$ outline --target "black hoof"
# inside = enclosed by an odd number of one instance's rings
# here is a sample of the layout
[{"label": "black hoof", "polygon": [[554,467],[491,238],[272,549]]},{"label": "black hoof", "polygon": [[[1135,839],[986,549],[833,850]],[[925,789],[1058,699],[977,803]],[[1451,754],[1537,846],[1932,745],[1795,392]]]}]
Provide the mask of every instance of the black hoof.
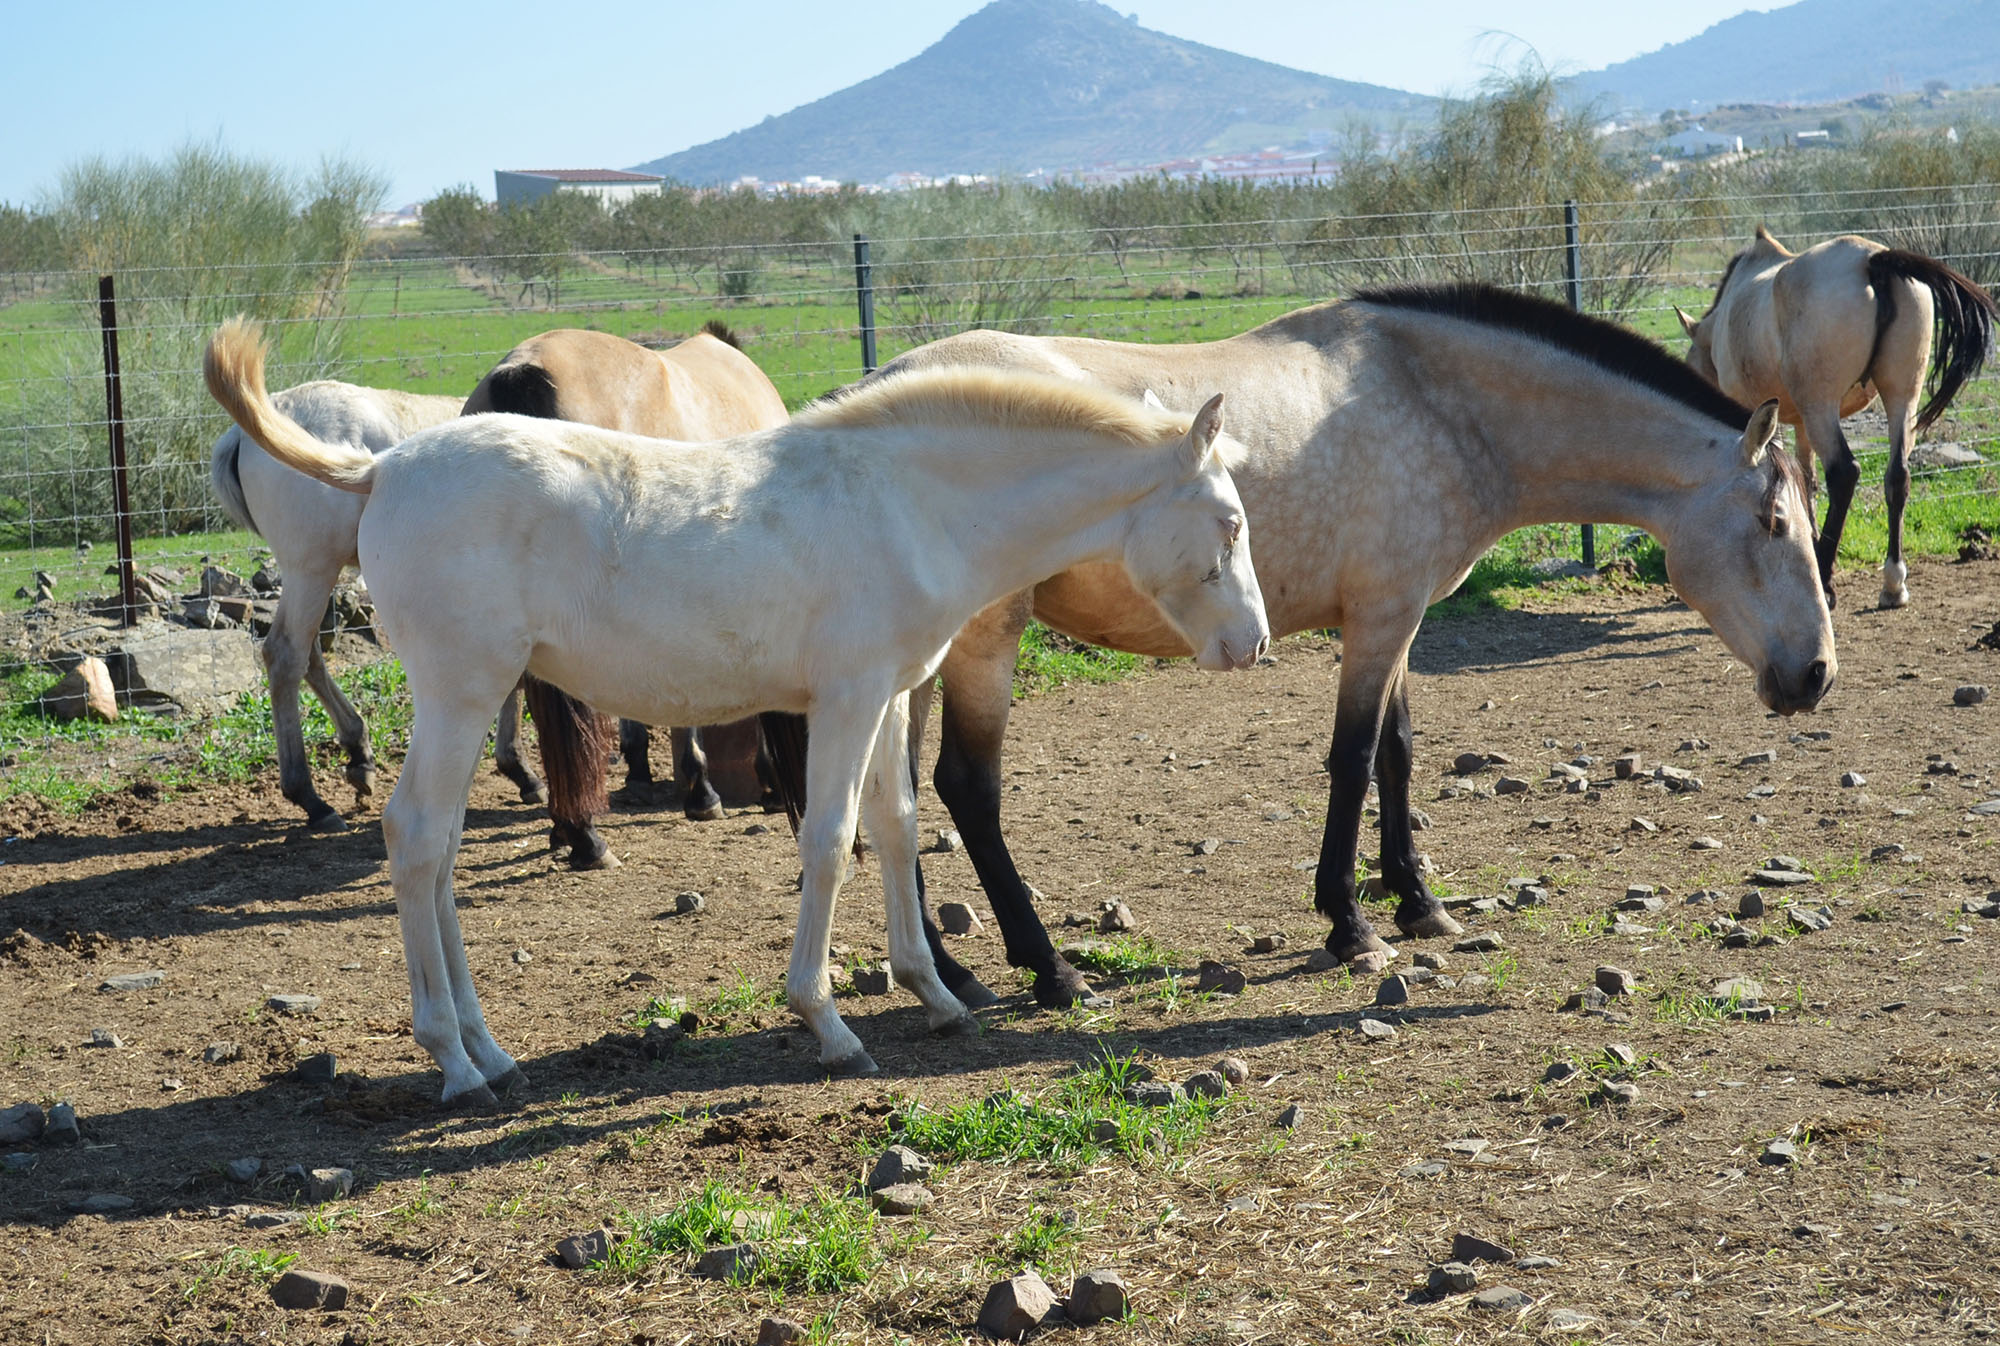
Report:
[{"label": "black hoof", "polygon": [[545,806],[549,800],[544,786],[538,782],[531,782],[519,786],[519,796],[522,803],[535,806]]},{"label": "black hoof", "polygon": [[325,833],[337,833],[349,830],[349,826],[339,813],[329,806],[321,805],[324,811],[309,816],[306,824],[309,831]]},{"label": "black hoof", "polygon": [[1038,969],[1033,989],[1037,1003],[1047,1008],[1062,1009],[1080,1005],[1091,1007],[1090,1002],[1094,999],[1107,1006],[1110,1001],[1097,996],[1079,972],[1059,955],[1055,955],[1052,969],[1045,971]]},{"label": "black hoof", "polygon": [[718,801],[708,804],[687,803],[683,809],[685,817],[691,821],[702,822],[719,821],[727,816],[723,805]]},{"label": "black hoof", "polygon": [[872,1075],[879,1072],[879,1067],[865,1049],[858,1049],[855,1053],[838,1061],[823,1065],[824,1069],[829,1078],[851,1078]]},{"label": "black hoof", "polygon": [[572,847],[569,863],[571,869],[577,871],[611,870],[622,866],[622,861],[606,848],[593,852],[583,847]]},{"label": "black hoof", "polygon": [[963,1013],[933,1028],[934,1035],[946,1038],[979,1036],[983,1031],[983,1026],[969,1013]]},{"label": "black hoof", "polygon": [[375,778],[373,763],[348,763],[345,772],[346,781],[361,799],[372,796]]},{"label": "black hoof", "polygon": [[499,1111],[499,1101],[492,1089],[484,1083],[455,1095],[448,1093],[443,1098],[443,1106],[448,1110],[461,1113],[490,1113]]},{"label": "black hoof", "polygon": [[955,987],[950,987],[955,997],[969,1010],[976,1010],[992,1006],[998,1002],[998,996],[975,978],[968,977],[963,983]]},{"label": "black hoof", "polygon": [[1430,938],[1463,934],[1463,927],[1434,900],[1426,906],[1406,904],[1398,909],[1395,919],[1397,927],[1405,934],[1414,938]]},{"label": "black hoof", "polygon": [[524,1072],[517,1065],[511,1068],[498,1078],[488,1081],[488,1087],[498,1095],[506,1096],[525,1091],[528,1086],[528,1079]]}]

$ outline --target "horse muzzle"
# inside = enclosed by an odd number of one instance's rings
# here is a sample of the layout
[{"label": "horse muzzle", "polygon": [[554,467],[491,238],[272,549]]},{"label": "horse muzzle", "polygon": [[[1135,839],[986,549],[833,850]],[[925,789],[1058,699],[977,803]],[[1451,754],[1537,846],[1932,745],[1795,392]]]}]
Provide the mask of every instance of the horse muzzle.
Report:
[{"label": "horse muzzle", "polygon": [[1225,672],[1253,667],[1268,649],[1270,641],[1268,634],[1261,634],[1253,640],[1245,640],[1240,646],[1226,639],[1219,640],[1196,658],[1197,665],[1206,671]]},{"label": "horse muzzle", "polygon": [[1832,659],[1814,659],[1788,676],[1774,664],[1766,666],[1759,676],[1757,688],[1760,700],[1776,713],[1788,717],[1801,711],[1812,711],[1832,686],[1836,675],[1836,667]]}]

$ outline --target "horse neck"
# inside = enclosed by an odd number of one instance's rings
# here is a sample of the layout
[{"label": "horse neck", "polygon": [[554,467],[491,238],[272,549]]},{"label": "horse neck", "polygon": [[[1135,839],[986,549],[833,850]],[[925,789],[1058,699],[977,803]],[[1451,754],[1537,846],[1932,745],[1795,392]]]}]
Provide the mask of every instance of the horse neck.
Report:
[{"label": "horse neck", "polygon": [[915,430],[910,467],[931,479],[932,515],[964,555],[968,572],[995,600],[1078,564],[1121,559],[1132,506],[1176,478],[1177,460],[1169,444],[1155,448],[1108,442],[1078,432],[1010,431],[967,427],[947,433]]}]

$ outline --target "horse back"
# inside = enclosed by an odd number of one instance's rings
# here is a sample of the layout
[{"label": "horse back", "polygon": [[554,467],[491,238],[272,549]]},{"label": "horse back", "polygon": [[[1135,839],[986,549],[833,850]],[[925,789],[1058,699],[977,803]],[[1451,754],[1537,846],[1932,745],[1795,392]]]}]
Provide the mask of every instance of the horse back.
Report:
[{"label": "horse back", "polygon": [[781,396],[754,362],[728,344],[703,332],[662,354],[610,333],[579,329],[558,329],[527,339],[502,358],[464,404],[465,413],[506,412],[581,423],[652,438],[692,441],[724,438],[782,424],[787,416]]}]

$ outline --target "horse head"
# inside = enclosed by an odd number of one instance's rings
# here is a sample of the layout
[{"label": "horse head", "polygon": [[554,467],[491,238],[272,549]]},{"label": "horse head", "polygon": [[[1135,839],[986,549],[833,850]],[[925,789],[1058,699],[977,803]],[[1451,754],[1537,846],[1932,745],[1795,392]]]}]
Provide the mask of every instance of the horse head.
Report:
[{"label": "horse head", "polygon": [[1691,368],[1706,381],[1719,387],[1719,374],[1713,355],[1709,339],[1704,330],[1707,319],[1694,319],[1676,304],[1674,311],[1691,344],[1686,359]]},{"label": "horse head", "polygon": [[1171,451],[1179,470],[1173,480],[1152,492],[1136,511],[1126,535],[1123,564],[1135,588],[1152,600],[1195,653],[1197,664],[1208,671],[1250,667],[1268,648],[1270,631],[1251,557],[1248,523],[1240,497],[1229,474],[1229,464],[1243,461],[1244,447],[1223,434],[1220,394],[1203,406]]},{"label": "horse head", "polygon": [[1778,426],[1776,400],[1758,406],[1741,438],[1715,446],[1724,458],[1723,470],[1687,492],[1663,535],[1669,578],[1682,597],[1705,618],[1734,655],[1754,670],[1759,698],[1773,711],[1786,715],[1813,708],[1832,685],[1836,672],[1833,633],[1813,545],[1813,518],[1796,464],[1780,448],[1772,449]]}]

